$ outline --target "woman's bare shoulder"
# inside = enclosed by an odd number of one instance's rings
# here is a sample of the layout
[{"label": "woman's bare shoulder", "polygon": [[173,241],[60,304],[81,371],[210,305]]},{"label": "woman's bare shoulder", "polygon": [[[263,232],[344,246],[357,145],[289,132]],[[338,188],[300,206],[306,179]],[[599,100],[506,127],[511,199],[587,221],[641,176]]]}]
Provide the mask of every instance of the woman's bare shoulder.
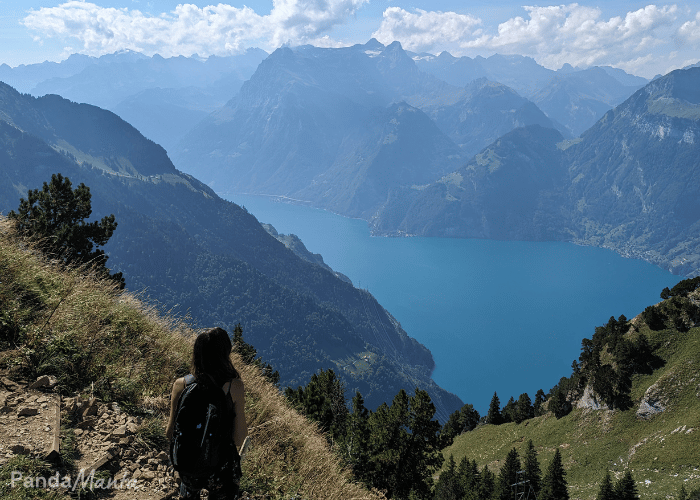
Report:
[{"label": "woman's bare shoulder", "polygon": [[183,377],[179,378],[174,381],[172,391],[175,392],[181,392],[185,387],[185,379],[186,378]]},{"label": "woman's bare shoulder", "polygon": [[243,382],[240,378],[236,378],[231,380],[230,391],[231,395],[236,399],[236,396],[242,397],[244,393],[244,386]]}]

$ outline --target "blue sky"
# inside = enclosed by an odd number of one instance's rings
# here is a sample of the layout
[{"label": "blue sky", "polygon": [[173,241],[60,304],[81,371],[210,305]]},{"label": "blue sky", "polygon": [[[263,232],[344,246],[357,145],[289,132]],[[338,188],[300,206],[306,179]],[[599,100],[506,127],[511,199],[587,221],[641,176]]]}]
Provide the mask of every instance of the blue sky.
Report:
[{"label": "blue sky", "polygon": [[455,55],[520,54],[530,56],[546,67],[556,69],[566,62],[576,66],[611,65],[641,76],[649,77],[700,61],[700,0],[665,4],[631,1],[583,1],[568,4],[478,0],[470,2],[450,0],[278,0],[219,3],[195,0],[185,4],[167,0],[0,0],[0,62],[14,66],[50,60],[59,61],[76,52],[97,56],[125,49],[164,56],[230,54],[255,46],[271,51],[283,44],[309,44],[332,47],[363,43],[373,37],[386,44],[398,39],[406,49],[437,54],[445,50]]}]

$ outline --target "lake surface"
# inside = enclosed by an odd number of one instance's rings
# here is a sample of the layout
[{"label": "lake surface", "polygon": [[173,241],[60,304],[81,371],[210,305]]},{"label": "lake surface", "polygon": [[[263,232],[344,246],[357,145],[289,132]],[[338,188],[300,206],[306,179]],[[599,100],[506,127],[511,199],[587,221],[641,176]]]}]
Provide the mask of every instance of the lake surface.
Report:
[{"label": "lake surface", "polygon": [[610,317],[623,314],[630,319],[658,301],[662,289],[676,284],[680,278],[643,261],[626,259],[609,250],[557,242],[510,242],[468,239],[371,237],[365,221],[345,218],[319,209],[279,202],[262,196],[240,195],[220,195],[244,207],[262,222],[272,224],[280,233],[297,235],[311,252],[320,253],[328,265],[348,276],[356,287],[368,289],[391,314],[397,318],[406,332],[430,349],[436,362],[433,380],[485,415],[495,390],[502,404],[526,391],[532,400],[539,388],[547,392],[564,376],[570,376],[572,360],[578,359],[582,337],[592,337],[595,327],[605,324]]}]

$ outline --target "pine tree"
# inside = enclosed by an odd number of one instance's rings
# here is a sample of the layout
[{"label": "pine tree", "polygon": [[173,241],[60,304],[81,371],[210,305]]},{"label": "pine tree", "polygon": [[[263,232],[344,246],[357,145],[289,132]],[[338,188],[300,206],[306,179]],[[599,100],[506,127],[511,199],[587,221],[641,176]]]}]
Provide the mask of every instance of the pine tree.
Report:
[{"label": "pine tree", "polygon": [[609,470],[608,472],[607,470],[605,476],[600,486],[600,489],[596,500],[616,500],[615,491],[611,478]]},{"label": "pine tree", "polygon": [[500,402],[496,392],[495,391],[491,401],[486,419],[487,424],[499,425],[504,422],[500,410]]},{"label": "pine tree", "polygon": [[434,500],[462,500],[464,493],[460,484],[453,455],[451,454],[448,460],[447,466],[440,475],[435,488]]},{"label": "pine tree", "polygon": [[518,451],[513,447],[506,457],[505,461],[499,473],[498,480],[498,498],[501,500],[509,500],[513,497],[512,489],[512,485],[516,484],[519,480],[517,474],[521,467]]},{"label": "pine tree", "polygon": [[513,397],[510,397],[508,401],[501,412],[503,424],[504,423],[514,422],[516,417],[517,409],[517,405]]},{"label": "pine tree", "polygon": [[526,393],[522,393],[519,397],[517,404],[514,421],[519,424],[526,420],[530,419],[534,417],[534,409],[531,402],[529,395]]},{"label": "pine tree", "polygon": [[416,389],[414,397],[409,397],[402,388],[393,401],[391,407],[383,403],[369,418],[370,433],[369,458],[371,471],[368,475],[370,486],[386,491],[389,498],[406,498],[411,494],[420,498],[427,498],[432,488],[432,476],[441,466],[444,460],[439,447],[439,422],[433,419],[436,410],[426,391]]},{"label": "pine tree", "polygon": [[27,199],[21,198],[18,212],[10,211],[7,217],[16,222],[20,234],[37,239],[45,252],[55,258],[59,258],[68,263],[95,265],[97,272],[117,282],[119,288],[124,289],[124,279],[121,273],[109,274],[110,270],[106,267],[107,255],[97,247],[104,246],[112,236],[117,226],[114,215],[105,216],[101,220],[88,223],[84,221],[92,214],[90,189],[82,183],[74,190],[71,181],[60,174],[53,174],[50,183],[43,182],[42,190],[28,190]]},{"label": "pine tree", "polygon": [[616,500],[638,500],[639,497],[635,482],[629,470],[627,470],[621,479],[616,483],[614,490]]},{"label": "pine tree", "polygon": [[530,486],[536,495],[539,495],[540,489],[541,489],[542,477],[541,469],[539,464],[536,451],[532,440],[529,440],[525,457],[524,470],[524,480],[529,482]]},{"label": "pine tree", "polygon": [[543,483],[539,497],[539,500],[569,500],[567,485],[565,478],[566,473],[563,467],[561,455],[559,449],[557,449],[553,458],[548,467],[543,480]]},{"label": "pine tree", "polygon": [[495,475],[489,470],[487,465],[485,465],[481,472],[478,489],[478,499],[489,499],[493,497],[495,489]]},{"label": "pine tree", "polygon": [[361,481],[368,482],[369,462],[369,413],[367,409],[364,405],[364,401],[361,394],[358,390],[352,401],[352,413],[348,416],[345,435],[341,438],[340,443],[341,454],[352,470],[355,477]]},{"label": "pine tree", "polygon": [[535,416],[539,416],[544,414],[543,404],[546,400],[546,396],[543,390],[539,389],[536,394],[535,399],[534,408],[534,412]]},{"label": "pine tree", "polygon": [[290,388],[285,389],[285,394],[292,403],[310,419],[318,423],[322,431],[328,434],[330,440],[337,440],[345,434],[345,425],[347,420],[348,412],[345,396],[345,386],[337,377],[332,369],[320,371],[312,376],[308,385],[304,388],[299,387],[296,391]]},{"label": "pine tree", "polygon": [[433,481],[432,476],[442,466],[444,458],[441,452],[439,436],[440,425],[438,421],[433,419],[436,413],[436,409],[427,392],[416,388],[414,396],[409,399],[409,412],[408,425],[410,434],[405,458],[402,463],[402,470],[405,483],[413,482],[412,489],[422,497],[426,499],[432,488]]},{"label": "pine tree", "polygon": [[681,484],[681,487],[678,494],[677,500],[688,500],[688,494],[684,486],[684,484]]},{"label": "pine tree", "polygon": [[476,461],[470,461],[467,457],[463,457],[458,466],[457,475],[461,488],[465,495],[471,492],[477,493],[478,488],[478,482],[479,478],[478,469]]}]

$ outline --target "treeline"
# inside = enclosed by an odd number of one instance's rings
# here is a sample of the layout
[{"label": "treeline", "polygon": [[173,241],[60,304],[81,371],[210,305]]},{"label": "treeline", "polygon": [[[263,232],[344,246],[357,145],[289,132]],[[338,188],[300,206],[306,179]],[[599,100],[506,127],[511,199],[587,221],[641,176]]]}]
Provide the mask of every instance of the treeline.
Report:
[{"label": "treeline", "polygon": [[534,444],[530,439],[522,462],[516,448],[510,450],[497,476],[485,465],[480,472],[476,462],[464,457],[457,466],[453,457],[449,457],[447,466],[442,472],[436,485],[433,496],[433,500],[509,500],[513,498],[520,498],[519,494],[524,494],[523,498],[537,498],[541,500],[569,500],[565,471],[558,448],[543,475]]},{"label": "treeline", "polygon": [[410,395],[403,389],[399,390],[390,405],[383,403],[373,412],[366,408],[361,393],[357,391],[351,402],[352,412],[348,408],[344,386],[332,370],[322,371],[313,375],[307,387],[287,388],[285,394],[292,404],[310,419],[317,422],[341,457],[352,470],[355,477],[369,487],[384,491],[388,498],[411,499],[431,499],[433,484],[432,476],[442,467],[444,459],[441,453],[440,423],[434,419],[435,407],[426,391],[416,389],[414,395]]}]

